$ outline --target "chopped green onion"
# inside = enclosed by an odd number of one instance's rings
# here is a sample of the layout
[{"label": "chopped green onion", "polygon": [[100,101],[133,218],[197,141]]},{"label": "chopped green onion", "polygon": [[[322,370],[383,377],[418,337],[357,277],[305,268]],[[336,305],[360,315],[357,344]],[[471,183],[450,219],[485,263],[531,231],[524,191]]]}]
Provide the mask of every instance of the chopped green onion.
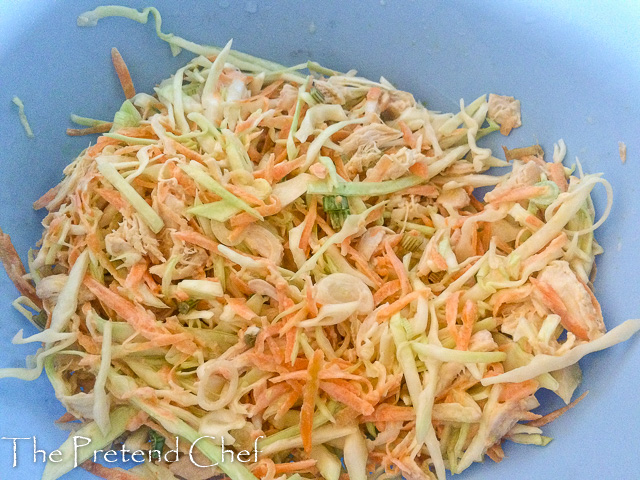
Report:
[{"label": "chopped green onion", "polygon": [[350,213],[350,209],[348,199],[343,196],[328,195],[323,197],[323,208],[329,217],[332,228],[336,230],[341,229],[346,219]]},{"label": "chopped green onion", "polygon": [[326,101],[324,96],[321,91],[316,88],[317,87],[312,87],[310,93],[311,97],[319,104],[323,104]]},{"label": "chopped green onion", "polygon": [[184,315],[190,312],[195,306],[198,302],[198,300],[185,300],[187,301],[182,301],[178,303],[178,311],[179,313]]},{"label": "chopped green onion", "polygon": [[150,450],[152,459],[160,459],[162,450],[163,450],[165,443],[165,438],[153,429],[149,431],[148,443],[151,443],[151,447]]},{"label": "chopped green onion", "polygon": [[421,248],[424,243],[424,239],[416,230],[412,230],[404,233],[402,238],[401,245],[407,252],[414,252]]}]

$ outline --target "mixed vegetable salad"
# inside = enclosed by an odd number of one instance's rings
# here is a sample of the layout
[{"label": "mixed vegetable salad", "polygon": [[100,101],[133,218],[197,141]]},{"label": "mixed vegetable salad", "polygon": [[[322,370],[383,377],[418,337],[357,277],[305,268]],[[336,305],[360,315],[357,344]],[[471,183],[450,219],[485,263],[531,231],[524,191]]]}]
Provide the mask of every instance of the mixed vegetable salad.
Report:
[{"label": "mixed vegetable salad", "polygon": [[[154,15],[158,34],[177,53],[182,47],[198,55],[149,94],[136,92],[122,57],[114,50],[114,64],[127,98],[111,123],[73,117],[87,128],[70,134],[103,133],[64,170],[65,179],[33,205],[47,210],[42,239],[24,267],[8,236],[0,231],[0,257],[21,295],[13,305],[43,331],[25,339],[20,331],[14,343],[43,342],[27,368],[4,368],[0,376],[34,380],[44,369],[67,413],[60,421],[93,441],[91,450],[80,450],[84,467],[105,478],[134,479],[210,478],[222,472],[231,479],[370,478],[442,479],[488,457],[500,462],[504,440],[544,446],[550,441],[540,428],[567,409],[540,417],[536,392],[548,388],[569,404],[581,380],[579,358],[627,339],[640,328],[640,320],[630,320],[608,332],[591,286],[595,256],[602,251],[592,234],[610,212],[611,186],[598,174],[584,174],[579,164],[564,166],[565,146],[560,140],[550,156],[537,145],[504,151],[504,161],[476,141],[497,130],[506,135],[520,124],[520,103],[509,96],[484,95],[453,113],[433,112],[383,79],[376,82],[309,63],[288,68],[232,50],[198,45],[162,31],[159,13],[153,8],[100,7],[79,17],[79,25],[95,25],[102,17],[123,16],[144,23]],[[123,441],[131,449],[158,450],[154,459],[126,472],[92,463],[93,449],[105,447]],[[199,468],[187,457],[169,464],[160,454],[175,447],[175,437],[197,443],[199,464],[219,463],[218,467]],[[43,479],[56,479],[73,468],[72,437],[61,448],[66,460],[47,464]],[[221,442],[237,451],[251,450],[258,439],[259,459],[248,463],[221,461]],[[605,185],[609,200],[604,215],[596,221],[590,194],[597,184]],[[480,187],[491,187],[482,200],[476,193]],[[486,173],[492,167],[508,167],[500,174]]]}]

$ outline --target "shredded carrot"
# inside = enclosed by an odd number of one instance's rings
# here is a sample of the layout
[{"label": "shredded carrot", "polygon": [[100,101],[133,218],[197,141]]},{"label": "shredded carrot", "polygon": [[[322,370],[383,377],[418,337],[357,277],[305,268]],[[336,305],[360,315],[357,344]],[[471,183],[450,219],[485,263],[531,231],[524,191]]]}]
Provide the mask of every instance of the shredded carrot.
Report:
[{"label": "shredded carrot", "polygon": [[241,295],[247,296],[248,295],[252,295],[253,292],[247,283],[238,275],[232,272],[230,276],[231,285],[235,287]]},{"label": "shredded carrot", "polygon": [[157,138],[152,126],[150,125],[142,125],[135,127],[123,127],[119,129],[116,133],[125,136],[135,138],[140,138],[155,139]]},{"label": "shredded carrot", "polygon": [[350,177],[346,171],[344,164],[341,157],[339,155],[333,154],[331,157],[336,168],[336,173],[345,180],[349,181]]},{"label": "shredded carrot", "polygon": [[130,269],[129,273],[126,278],[125,283],[126,288],[134,288],[142,282],[148,267],[146,260],[141,260]]},{"label": "shredded carrot", "polygon": [[459,335],[457,341],[456,349],[461,350],[468,350],[470,341],[473,331],[473,327],[477,319],[478,311],[477,303],[471,300],[467,300],[463,309],[461,317],[463,325],[459,331]]},{"label": "shredded carrot", "polygon": [[[282,206],[279,198],[272,195],[269,199],[270,203],[255,208],[257,212],[264,217],[267,217],[276,214],[282,210]],[[257,218],[247,212],[243,212],[236,215],[229,220],[232,227],[236,227],[246,225],[257,222]]]},{"label": "shredded carrot", "polygon": [[[122,147],[114,151],[114,155],[125,155],[138,152],[141,149],[145,147],[145,145],[128,145],[124,147]],[[158,154],[154,152],[150,152],[152,156],[156,156]]]},{"label": "shredded carrot", "polygon": [[45,207],[51,203],[55,198],[60,190],[62,184],[59,184],[52,188],[35,202],[34,201],[33,208],[34,210],[38,210]]},{"label": "shredded carrot", "polygon": [[319,385],[321,390],[328,394],[332,398],[350,407],[357,412],[363,415],[370,415],[374,412],[374,407],[360,396],[352,391],[348,388],[349,384],[347,382],[329,381],[321,381]]},{"label": "shredded carrot", "polygon": [[414,407],[407,407],[396,405],[386,404],[386,403],[377,406],[373,414],[362,418],[362,422],[405,422],[414,421],[416,418],[416,413]]},{"label": "shredded carrot", "polygon": [[435,198],[439,195],[439,191],[435,186],[431,185],[420,185],[412,187],[403,190],[398,193],[404,195],[413,195],[422,196],[430,198]]},{"label": "shredded carrot", "polygon": [[308,214],[305,220],[305,225],[303,229],[299,243],[299,248],[308,254],[309,248],[309,243],[313,229],[317,216],[317,200],[316,196],[312,196],[309,206]]},{"label": "shredded carrot", "polygon": [[428,165],[425,161],[418,161],[409,168],[410,172],[426,180],[430,178],[429,172]]},{"label": "shredded carrot", "polygon": [[282,79],[275,81],[265,88],[258,94],[248,98],[240,100],[241,103],[250,103],[256,100],[261,98],[268,97],[284,83]]},{"label": "shredded carrot", "polygon": [[408,295],[412,290],[411,286],[406,269],[404,265],[401,260],[397,257],[395,253],[391,247],[388,241],[385,241],[385,249],[387,257],[390,261],[396,275],[401,282],[402,294],[404,296]]},{"label": "shredded carrot", "polygon": [[507,191],[498,193],[491,192],[485,196],[486,200],[492,203],[513,202],[536,197],[545,194],[547,191],[547,187],[543,186],[536,186],[526,185],[524,186],[512,188]]},{"label": "shredded carrot", "polygon": [[448,270],[448,266],[445,259],[444,258],[435,248],[431,248],[429,252],[429,257],[434,263],[437,268],[442,271],[446,271]]},{"label": "shredded carrot", "polygon": [[347,245],[344,249],[349,257],[353,259],[358,270],[369,278],[374,284],[376,288],[382,287],[385,282],[381,279],[369,265],[369,263],[360,252],[359,252],[350,245]]},{"label": "shredded carrot", "polygon": [[312,317],[316,317],[318,313],[318,309],[316,301],[314,297],[313,286],[311,278],[308,275],[305,279],[305,287],[307,304],[307,308],[309,313]]},{"label": "shredded carrot", "polygon": [[161,287],[155,280],[152,275],[148,270],[144,274],[143,278],[145,283],[150,290],[151,292],[158,293],[161,291]]},{"label": "shredded carrot", "polygon": [[[286,413],[291,410],[298,401],[302,393],[293,388],[289,393],[284,399],[277,411],[275,417],[276,420],[283,418]],[[288,382],[288,386],[292,386],[297,384],[293,382]]]},{"label": "shredded carrot", "polygon": [[568,189],[568,185],[565,174],[564,166],[560,163],[550,163],[546,164],[549,177],[559,188],[561,192],[566,192]]},{"label": "shredded carrot", "polygon": [[261,170],[254,172],[254,178],[264,178],[270,181],[270,183],[277,183],[303,164],[306,159],[305,155],[294,160],[281,162],[272,166],[269,172],[269,177],[267,177],[267,173],[265,170]]},{"label": "shredded carrot", "polygon": [[111,122],[105,122],[105,123],[91,127],[82,129],[74,129],[68,128],[65,133],[70,136],[81,136],[109,132],[113,125]]},{"label": "shredded carrot", "polygon": [[568,241],[568,236],[563,232],[562,232],[557,236],[542,250],[538,253],[532,256],[523,262],[523,269],[525,269],[529,266],[534,264],[540,260],[548,257],[554,254],[555,251],[559,256],[562,252],[562,249]]},{"label": "shredded carrot", "polygon": [[375,292],[374,297],[374,303],[376,306],[389,297],[400,291],[402,286],[400,280],[396,279],[385,283],[382,287]]},{"label": "shredded carrot", "polygon": [[281,383],[269,388],[262,392],[260,396],[256,398],[256,402],[253,407],[254,412],[261,412],[279,398],[286,393],[290,389],[286,383]]},{"label": "shredded carrot", "polygon": [[300,430],[303,443],[303,447],[306,453],[310,453],[312,446],[312,439],[313,417],[315,409],[315,401],[319,386],[319,373],[322,368],[324,360],[324,352],[320,349],[316,349],[307,369],[307,380],[304,387],[303,400],[300,417]]},{"label": "shredded carrot", "polygon": [[367,93],[366,98],[369,101],[376,101],[380,98],[382,94],[382,90],[378,87],[373,86],[375,87],[371,87]]},{"label": "shredded carrot", "polygon": [[484,210],[484,206],[473,194],[469,193],[469,197],[471,206],[478,212],[480,212]]},{"label": "shredded carrot", "polygon": [[92,158],[94,158],[101,153],[104,148],[110,145],[117,145],[121,143],[121,141],[110,137],[101,136],[98,139],[96,144],[87,150],[87,155]]},{"label": "shredded carrot", "polygon": [[141,331],[156,331],[155,319],[152,315],[142,308],[135,305],[103,285],[88,274],[84,279],[84,285],[105,305],[116,312],[122,318]]},{"label": "shredded carrot", "polygon": [[590,391],[585,391],[582,395],[567,405],[535,420],[528,422],[527,426],[528,425],[534,427],[541,427],[548,424],[555,420],[574,407],[584,399],[589,392]]},{"label": "shredded carrot", "polygon": [[459,333],[457,323],[458,312],[459,306],[459,300],[463,292],[461,291],[457,291],[450,295],[446,302],[445,313],[446,322],[448,330],[451,335],[454,339],[457,346],[459,342]]},{"label": "shredded carrot", "polygon": [[111,51],[112,60],[115,70],[120,82],[126,98],[128,99],[132,98],[136,94],[134,86],[131,77],[130,73],[122,57],[117,48],[113,47]]},{"label": "shredded carrot", "polygon": [[57,421],[56,419],[56,423],[65,423],[72,422],[78,420],[74,415],[68,412],[67,412],[61,416]]},{"label": "shredded carrot", "polygon": [[496,443],[491,447],[487,450],[487,454],[495,463],[499,463],[504,459],[505,455],[500,443]]},{"label": "shredded carrot", "polygon": [[167,146],[171,146],[177,153],[183,155],[187,158],[198,162],[203,163],[203,156],[197,152],[193,150],[188,148],[182,144],[169,137],[165,137],[163,140],[165,144],[165,152]]},{"label": "shredded carrot", "polygon": [[248,192],[242,188],[238,186],[231,184],[227,184],[226,189],[231,193],[237,197],[254,206],[263,206],[265,205],[263,201],[254,195]]},{"label": "shredded carrot", "polygon": [[285,337],[286,339],[285,354],[285,358],[290,359],[293,353],[297,340],[298,328],[294,327],[286,331]]},{"label": "shredded carrot", "polygon": [[[398,124],[402,133],[404,141],[410,148],[414,149],[416,145],[416,141],[412,131],[409,127],[404,121],[400,120]],[[417,172],[412,172],[415,173]]]},{"label": "shredded carrot", "polygon": [[382,308],[378,310],[377,317],[378,321],[389,318],[400,311],[412,302],[421,296],[427,294],[430,290],[416,290],[403,297],[396,301],[386,307]]},{"label": "shredded carrot", "polygon": [[248,307],[245,300],[237,298],[227,298],[227,302],[231,307],[236,314],[242,318],[246,320],[250,320],[254,319],[256,315],[255,312]]},{"label": "shredded carrot", "polygon": [[492,230],[491,223],[487,222],[481,222],[481,228],[478,232],[478,243],[476,251],[476,255],[482,255],[489,250],[490,244],[492,237]]},{"label": "shredded carrot", "polygon": [[254,171],[254,178],[261,178],[267,180],[272,185],[274,181],[273,176],[273,170],[275,163],[275,156],[272,152],[268,158],[264,165],[264,167],[260,170]]},{"label": "shredded carrot", "polygon": [[560,316],[562,325],[577,337],[582,340],[589,340],[589,334],[585,326],[569,311],[559,295],[548,283],[532,278],[530,280],[543,303],[552,312]]},{"label": "shredded carrot", "polygon": [[42,302],[37,295],[34,287],[30,282],[25,279],[26,271],[24,266],[11,240],[10,236],[6,234],[0,228],[0,259],[10,279],[21,294],[27,297],[42,309]]},{"label": "shredded carrot", "polygon": [[539,389],[539,384],[540,383],[533,379],[517,383],[508,383],[504,384],[499,397],[499,401],[503,402],[510,401],[519,401],[535,393]]},{"label": "shredded carrot", "polygon": [[118,211],[124,215],[131,209],[130,205],[127,201],[122,198],[122,195],[118,191],[104,188],[100,188],[95,191],[109,203],[115,207]]},{"label": "shredded carrot", "polygon": [[177,231],[173,233],[174,237],[185,242],[193,244],[215,253],[218,253],[218,243],[205,236],[204,235],[194,231]]}]

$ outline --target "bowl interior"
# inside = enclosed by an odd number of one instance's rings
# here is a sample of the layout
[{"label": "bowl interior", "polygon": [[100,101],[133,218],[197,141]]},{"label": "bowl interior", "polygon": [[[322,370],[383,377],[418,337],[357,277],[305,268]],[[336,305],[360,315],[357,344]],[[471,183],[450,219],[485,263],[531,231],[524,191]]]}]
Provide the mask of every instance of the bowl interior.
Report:
[{"label": "bowl interior", "polygon": [[[508,137],[495,135],[483,142],[491,148],[524,146],[539,142],[550,156],[554,142],[563,137],[568,147],[567,165],[579,157],[585,172],[602,172],[614,187],[614,205],[609,219],[595,236],[606,252],[597,259],[598,275],[595,286],[609,328],[640,312],[640,288],[635,278],[640,262],[637,180],[640,176],[640,81],[640,7],[630,3],[536,2],[400,2],[391,0],[343,2],[252,1],[172,2],[153,2],[163,15],[163,29],[197,42],[221,45],[233,37],[235,49],[291,65],[311,59],[340,71],[354,69],[373,79],[381,75],[435,109],[454,111],[460,97],[469,102],[481,94],[493,92],[518,97],[523,105],[523,126]],[[109,120],[124,99],[110,62],[110,48],[116,45],[129,65],[137,90],[147,92],[192,57],[187,51],[173,58],[167,45],[155,36],[153,24],[141,25],[125,19],[105,19],[94,28],[77,28],[76,15],[101,3],[94,1],[60,2],[34,1],[0,5],[0,146],[0,226],[12,236],[22,257],[40,237],[42,212],[34,212],[30,204],[60,180],[62,170],[92,139],[66,137],[70,113]],[[591,392],[581,405],[545,429],[555,440],[545,448],[505,444],[507,457],[501,464],[475,465],[460,478],[478,480],[489,475],[513,479],[629,477],[637,471],[637,429],[640,417],[636,402],[640,342],[632,340],[626,344],[591,356],[581,362],[585,373],[583,387]],[[64,412],[44,376],[32,383],[3,379],[0,388],[0,437],[37,437],[39,449],[54,450],[67,436],[52,424]],[[0,276],[0,367],[23,366],[25,354],[34,353],[34,347],[11,346],[10,340],[19,328],[36,333],[9,305],[17,293],[3,272]],[[18,468],[12,469],[12,442],[0,441],[0,469],[5,479],[39,478],[43,464],[34,462],[28,442],[19,443]],[[21,97],[36,136],[26,138],[11,100],[14,95]],[[618,141],[627,143],[629,159],[623,166],[618,154]],[[603,190],[594,193],[596,208],[600,214],[606,201]],[[544,411],[561,406],[558,400],[548,394]],[[66,476],[69,480],[87,478],[80,470]],[[145,2],[131,1],[126,4],[141,9]]]}]

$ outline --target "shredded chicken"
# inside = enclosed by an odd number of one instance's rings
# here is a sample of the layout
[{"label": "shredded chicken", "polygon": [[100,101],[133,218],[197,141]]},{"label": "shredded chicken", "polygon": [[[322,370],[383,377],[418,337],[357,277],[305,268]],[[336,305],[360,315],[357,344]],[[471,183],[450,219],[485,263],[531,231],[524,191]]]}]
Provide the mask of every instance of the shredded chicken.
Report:
[{"label": "shredded chicken", "polygon": [[512,129],[517,128],[521,126],[521,122],[520,101],[515,99],[514,97],[490,94],[488,104],[488,111],[487,116],[492,119],[501,126],[500,131],[503,135],[508,135]]}]

